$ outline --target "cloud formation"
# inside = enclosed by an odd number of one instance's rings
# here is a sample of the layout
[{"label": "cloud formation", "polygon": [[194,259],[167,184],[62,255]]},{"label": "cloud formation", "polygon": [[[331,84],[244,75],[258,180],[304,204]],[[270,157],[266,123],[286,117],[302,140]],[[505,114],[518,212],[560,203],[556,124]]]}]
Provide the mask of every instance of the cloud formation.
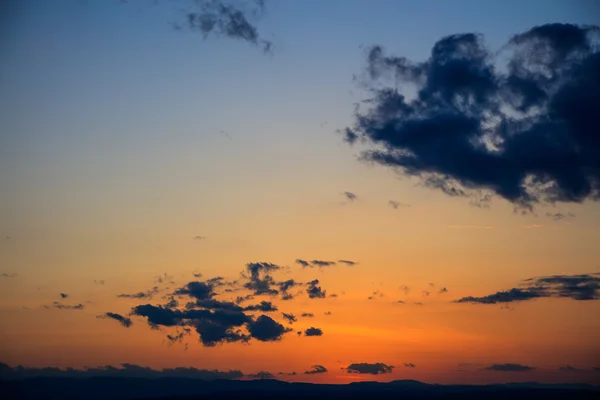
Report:
[{"label": "cloud formation", "polygon": [[307,336],[321,336],[323,335],[323,331],[319,328],[311,327],[304,331],[304,335]]},{"label": "cloud formation", "polygon": [[328,372],[328,371],[324,366],[320,365],[313,365],[310,370],[305,371],[304,374],[319,374]]},{"label": "cloud formation", "polygon": [[315,279],[315,280],[308,282],[306,291],[310,299],[325,298],[326,296],[326,290],[322,290],[322,289],[319,285],[319,280]]},{"label": "cloud formation", "polygon": [[[417,177],[422,184],[451,196],[478,197],[494,195],[504,198],[518,208],[530,211],[536,203],[575,202],[600,199],[600,137],[597,133],[598,116],[595,110],[600,109],[600,53],[597,45],[600,28],[557,23],[538,26],[512,37],[497,56],[485,47],[481,35],[470,33],[447,36],[435,43],[427,60],[416,63],[402,57],[387,55],[381,46],[373,46],[368,53],[365,82],[374,95],[368,100],[369,110],[356,112],[354,125],[344,130],[345,140],[349,143],[360,141],[376,147],[362,153],[362,159],[402,171],[405,175]],[[417,87],[416,94],[399,91],[395,82],[403,83],[402,87]],[[500,65],[500,59],[507,60],[506,65]]]},{"label": "cloud formation", "polygon": [[507,372],[526,372],[531,371],[535,369],[535,367],[528,366],[519,364],[509,363],[503,364],[493,364],[484,368],[484,370],[492,371]]},{"label": "cloud formation", "polygon": [[98,318],[105,318],[112,319],[117,321],[123,326],[127,328],[129,328],[133,324],[132,320],[128,317],[123,316],[119,314],[110,312],[106,312],[106,313],[97,317]]},{"label": "cloud formation", "polygon": [[377,362],[379,363],[355,363],[351,364],[344,368],[348,373],[366,374],[370,374],[374,375],[391,373],[394,367],[395,366],[390,366],[383,363]]},{"label": "cloud formation", "polygon": [[404,366],[408,368],[416,368],[416,365],[412,363],[404,363]]},{"label": "cloud formation", "polygon": [[92,368],[78,369],[71,368],[63,369],[52,367],[36,368],[32,368],[21,366],[12,367],[6,364],[0,363],[0,370],[4,379],[21,379],[45,377],[83,378],[96,377],[146,378],[190,378],[206,380],[227,379],[239,379],[244,376],[242,372],[238,370],[223,371],[217,370],[205,370],[188,367],[167,368],[162,370],[157,370],[133,364],[122,364],[117,367],[111,365]]},{"label": "cloud formation", "polygon": [[[244,41],[252,45],[259,47],[266,53],[272,52],[273,43],[262,38],[259,33],[257,27],[248,20],[250,13],[260,17],[265,12],[265,5],[264,0],[249,1],[236,4],[232,1],[222,0],[197,0],[192,4],[196,4],[196,9],[187,13],[187,28],[193,31],[197,31],[201,33],[205,39],[211,34]],[[177,25],[176,27],[181,30],[181,26]],[[241,7],[245,5],[248,7]]]},{"label": "cloud formation", "polygon": [[357,195],[351,192],[346,191],[342,193],[346,198],[347,200],[351,201],[351,202],[356,200],[357,199]]},{"label": "cloud formation", "polygon": [[456,300],[457,303],[468,303],[491,304],[516,302],[548,297],[561,298],[567,298],[575,300],[596,300],[600,299],[600,274],[584,274],[582,275],[556,275],[544,277],[531,278],[524,280],[526,287],[522,288],[513,288],[505,291],[501,291],[488,295],[480,297],[469,296]]},{"label": "cloud formation", "polygon": [[154,296],[153,295],[158,293],[160,289],[156,286],[144,292],[130,293],[123,293],[116,296],[120,298],[142,299],[150,299]]},{"label": "cloud formation", "polygon": [[60,303],[61,302],[55,301],[54,301],[51,306],[43,306],[46,308],[54,308],[64,310],[83,310],[84,308],[83,304],[68,305]]}]

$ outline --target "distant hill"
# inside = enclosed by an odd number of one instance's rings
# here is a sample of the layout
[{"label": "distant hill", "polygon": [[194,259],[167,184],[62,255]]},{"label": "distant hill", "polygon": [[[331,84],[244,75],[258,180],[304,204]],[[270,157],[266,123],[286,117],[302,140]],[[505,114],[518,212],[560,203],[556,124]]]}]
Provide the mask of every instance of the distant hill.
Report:
[{"label": "distant hill", "polygon": [[5,399],[143,399],[182,400],[205,399],[239,399],[243,400],[256,399],[301,400],[336,399],[370,399],[375,400],[398,399],[487,399],[495,400],[542,399],[600,399],[600,387],[589,385],[550,385],[535,383],[518,383],[498,385],[435,385],[409,380],[402,380],[385,383],[373,382],[356,382],[344,385],[335,385],[300,383],[291,383],[274,380],[255,380],[251,381],[225,380],[206,381],[186,378],[164,378],[156,379],[99,377],[82,379],[70,378],[38,378],[0,381],[0,398]]}]

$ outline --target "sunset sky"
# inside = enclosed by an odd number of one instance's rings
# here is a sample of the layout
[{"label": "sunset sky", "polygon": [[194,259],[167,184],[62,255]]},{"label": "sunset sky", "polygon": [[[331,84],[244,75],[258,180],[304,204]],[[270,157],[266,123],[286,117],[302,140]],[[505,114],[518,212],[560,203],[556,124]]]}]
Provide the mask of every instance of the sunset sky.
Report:
[{"label": "sunset sky", "polygon": [[[239,370],[248,376],[266,371],[281,380],[338,383],[362,380],[412,379],[435,383],[482,383],[523,381],[600,383],[600,155],[597,93],[581,97],[582,88],[600,88],[598,61],[599,36],[600,4],[592,0],[466,1],[318,0],[296,1],[215,1],[203,9],[192,1],[144,0],[10,0],[0,6],[0,361],[11,366],[77,368],[132,364],[158,369],[188,367],[204,370]],[[547,78],[547,102],[522,95],[535,104],[529,109],[502,111],[507,128],[549,120],[543,133],[528,129],[505,135],[498,154],[448,138],[455,124],[441,101],[470,93],[452,112],[497,126],[499,112],[488,102],[515,88],[497,80],[493,89],[456,78],[445,87],[433,70],[436,43],[452,34],[477,33],[497,76],[510,76],[510,60],[519,60],[517,46],[556,37],[556,55],[572,44],[566,37],[569,32],[593,45],[568,48],[585,61],[557,58],[556,78]],[[451,38],[463,56],[475,66],[479,56],[469,35]],[[221,30],[230,10],[238,10],[254,31]],[[402,91],[408,106],[391,117],[384,89]],[[550,178],[532,192],[516,191],[528,173]],[[216,14],[215,27],[205,35],[188,13],[201,17],[203,12]],[[555,153],[549,131],[577,150],[565,156]],[[402,76],[385,79],[386,68],[405,68]],[[413,121],[409,128],[389,128],[401,119]],[[487,70],[468,70],[485,81]],[[554,119],[569,122],[554,130]],[[572,89],[562,102],[563,85]],[[242,318],[228,327],[221,321]]]}]

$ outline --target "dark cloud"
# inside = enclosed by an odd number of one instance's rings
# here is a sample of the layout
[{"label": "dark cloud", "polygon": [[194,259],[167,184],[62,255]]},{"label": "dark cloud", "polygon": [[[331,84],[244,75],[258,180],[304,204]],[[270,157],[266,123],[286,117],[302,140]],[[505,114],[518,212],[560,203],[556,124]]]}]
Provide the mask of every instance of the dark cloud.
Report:
[{"label": "dark cloud", "polygon": [[310,318],[314,317],[314,314],[312,313],[303,313],[302,312],[301,317],[305,317]]},{"label": "dark cloud", "polygon": [[371,293],[373,294],[366,299],[370,300],[373,300],[379,297],[385,297],[383,296],[385,295],[378,290]]},{"label": "dark cloud", "polygon": [[279,291],[271,287],[276,284],[272,277],[268,273],[282,269],[278,265],[266,262],[256,262],[246,264],[246,270],[249,275],[248,276],[249,282],[243,284],[245,288],[253,291],[255,295],[269,295],[273,296],[278,294]]},{"label": "dark cloud", "polygon": [[357,262],[349,260],[338,260],[339,263],[345,264],[349,266],[354,266],[358,263]]},{"label": "dark cloud", "polygon": [[404,366],[408,368],[416,368],[416,365],[412,363],[404,363]]},{"label": "dark cloud", "polygon": [[304,335],[307,336],[321,336],[323,335],[323,331],[319,328],[311,327],[304,331]]},{"label": "dark cloud", "polygon": [[197,300],[194,302],[188,302],[186,305],[186,309],[202,308],[205,309],[219,310],[239,312],[247,309],[243,308],[235,303],[234,302],[222,301],[214,299],[206,299],[204,300]]},{"label": "dark cloud", "polygon": [[326,267],[336,265],[336,262],[332,261],[318,260],[312,260],[311,263],[312,266],[321,267]]},{"label": "dark cloud", "polygon": [[46,308],[53,308],[67,310],[80,310],[84,309],[84,308],[83,304],[67,305],[61,303],[56,301],[54,301],[51,306],[43,306]]},{"label": "dark cloud", "polygon": [[287,293],[282,295],[281,300],[292,300],[294,298],[292,294]]},{"label": "dark cloud", "polygon": [[237,296],[235,300],[235,303],[238,304],[242,303],[242,302],[254,299],[254,296],[252,295],[248,295],[244,296]]},{"label": "dark cloud", "polygon": [[506,291],[502,291],[489,295],[481,297],[466,296],[454,302],[461,303],[474,303],[487,304],[506,303],[530,300],[537,298],[551,297],[562,298],[568,298],[576,300],[595,300],[600,299],[600,276],[597,274],[585,274],[583,275],[557,275],[544,277],[530,278],[525,280],[528,286],[524,288],[513,288]]},{"label": "dark cloud", "polygon": [[17,276],[17,274],[11,273],[10,274],[6,273],[2,273],[1,275],[0,273],[0,277],[5,278],[13,278]]},{"label": "dark cloud", "polygon": [[173,295],[186,295],[195,298],[199,300],[208,300],[212,298],[215,294],[213,285],[207,282],[197,281],[191,281],[184,286],[174,291]]},{"label": "dark cloud", "polygon": [[76,369],[72,368],[62,369],[52,367],[36,368],[32,368],[20,366],[12,367],[6,364],[0,363],[0,367],[3,379],[23,379],[45,377],[79,378],[100,377],[143,378],[190,378],[206,380],[227,379],[239,379],[243,377],[243,373],[238,370],[229,371],[209,370],[201,370],[191,367],[187,368],[185,367],[169,368],[161,370],[157,370],[132,364],[122,364],[118,367],[110,366],[106,366],[82,369]]},{"label": "dark cloud", "polygon": [[199,278],[202,277],[202,273],[198,272],[194,272],[193,275],[195,278]]},{"label": "dark cloud", "polygon": [[572,372],[581,371],[581,370],[570,365],[559,366],[559,371],[568,372]]},{"label": "dark cloud", "polygon": [[156,276],[154,279],[155,283],[157,284],[168,283],[174,283],[173,280],[173,276],[165,272],[161,275]]},{"label": "dark cloud", "polygon": [[409,206],[411,205],[400,202],[391,200],[388,203],[392,208],[397,209],[401,207],[411,207]]},{"label": "dark cloud", "polygon": [[70,296],[66,293],[59,293],[60,297],[63,299],[65,299],[69,297]]},{"label": "dark cloud", "polygon": [[328,297],[331,298],[336,298],[339,296],[335,293],[330,294]]},{"label": "dark cloud", "polygon": [[308,282],[308,286],[306,290],[308,294],[309,298],[313,299],[320,298],[325,298],[326,296],[326,291],[322,289],[319,285],[319,280],[315,279],[315,280]]},{"label": "dark cloud", "polygon": [[528,366],[524,365],[509,363],[503,364],[493,364],[489,366],[484,368],[484,370],[492,371],[509,372],[526,372],[531,371],[535,369],[535,367]]},{"label": "dark cloud", "polygon": [[288,313],[282,313],[283,318],[288,321],[288,323],[292,324],[293,323],[297,321],[297,319],[294,314]]},{"label": "dark cloud", "polygon": [[296,263],[300,265],[304,268],[306,267],[310,267],[310,263],[308,261],[300,259],[296,259],[295,262]]},{"label": "dark cloud", "polygon": [[277,308],[272,302],[268,301],[262,301],[258,304],[256,304],[248,306],[244,308],[244,311],[256,311],[269,312],[273,312],[278,310]]},{"label": "dark cloud", "polygon": [[[356,111],[354,127],[344,130],[346,142],[353,143],[360,140],[376,148],[362,153],[363,159],[400,170],[406,175],[418,177],[424,185],[438,190],[450,196],[498,195],[519,208],[530,209],[539,202],[580,202],[600,199],[600,137],[597,133],[598,117],[596,110],[600,109],[600,52],[597,44],[600,28],[557,23],[537,26],[524,33],[513,36],[498,57],[484,46],[481,35],[470,33],[453,35],[442,38],[433,47],[428,60],[416,64],[405,58],[386,55],[381,47],[373,46],[368,53],[365,82],[374,94],[367,102],[370,108],[366,112]],[[396,81],[417,88],[416,96],[399,92],[395,86]],[[506,68],[498,64],[500,59],[507,60]]]},{"label": "dark cloud", "polygon": [[257,379],[263,379],[261,380],[268,379],[275,379],[275,377],[272,373],[265,371],[259,371],[259,372],[252,374],[248,374],[245,376],[250,378]]},{"label": "dark cloud", "polygon": [[555,221],[559,221],[564,219],[573,218],[575,217],[575,214],[571,213],[572,212],[564,213],[558,212],[554,213],[546,212],[546,214],[545,215]]},{"label": "dark cloud", "polygon": [[[205,39],[211,34],[244,41],[252,45],[260,47],[265,53],[271,53],[273,45],[272,42],[261,38],[257,29],[248,19],[249,14],[253,14],[258,17],[263,14],[265,9],[264,1],[259,0],[252,2],[243,3],[256,5],[250,9],[243,9],[240,4],[230,4],[230,1],[222,0],[198,0],[194,3],[198,7],[193,11],[187,12],[187,28],[193,31],[197,31],[201,33]],[[181,25],[176,25],[177,29],[181,29]]]},{"label": "dark cloud", "polygon": [[327,373],[328,371],[324,366],[320,365],[313,365],[310,370],[305,371],[304,374],[316,374]]},{"label": "dark cloud", "polygon": [[342,193],[349,201],[353,201],[357,199],[357,195],[351,192],[346,191]]},{"label": "dark cloud", "polygon": [[295,280],[291,279],[284,281],[278,283],[279,289],[284,295],[287,294],[287,291],[292,288],[298,285],[298,284]]},{"label": "dark cloud", "polygon": [[123,326],[127,328],[129,328],[133,323],[131,319],[127,317],[125,317],[119,314],[110,312],[106,313],[96,318],[105,318],[112,319],[117,321]]},{"label": "dark cloud", "polygon": [[343,368],[349,373],[366,374],[370,374],[374,375],[391,373],[394,367],[395,366],[389,366],[383,363],[355,363]]},{"label": "dark cloud", "polygon": [[256,321],[253,321],[248,324],[248,329],[252,337],[260,341],[276,341],[281,339],[284,334],[291,331],[292,329],[286,328],[269,317],[265,315],[261,315]]}]

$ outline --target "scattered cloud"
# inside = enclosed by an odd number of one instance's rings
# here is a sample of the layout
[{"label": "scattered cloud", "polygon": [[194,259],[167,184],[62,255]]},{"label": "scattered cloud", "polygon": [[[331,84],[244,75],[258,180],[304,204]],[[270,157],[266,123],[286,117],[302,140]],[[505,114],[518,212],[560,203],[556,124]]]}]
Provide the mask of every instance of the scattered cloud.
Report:
[{"label": "scattered cloud", "polygon": [[296,263],[300,265],[304,268],[306,267],[310,267],[310,263],[308,261],[300,259],[296,259],[295,262]]},{"label": "scattered cloud", "polygon": [[346,264],[348,266],[354,266],[358,264],[357,262],[349,260],[338,260],[339,263]]},{"label": "scattered cloud", "polygon": [[445,287],[443,287],[439,290],[439,294],[447,293],[448,291],[449,290]]},{"label": "scattered cloud", "polygon": [[121,325],[127,328],[128,328],[133,324],[132,320],[128,317],[123,316],[119,314],[110,312],[108,312],[104,314],[97,317],[97,318],[101,318],[106,319],[106,318],[111,319],[118,321]]},{"label": "scattered cloud", "polygon": [[248,306],[244,308],[244,311],[253,311],[272,312],[277,311],[278,309],[272,302],[268,301],[262,301],[258,304],[256,304]]},{"label": "scattered cloud", "polygon": [[408,368],[416,368],[416,365],[412,363],[404,363],[404,366]]},{"label": "scattered cloud", "polygon": [[394,367],[395,366],[390,366],[383,363],[377,362],[379,363],[355,363],[351,364],[344,368],[348,373],[365,374],[370,374],[374,375],[391,373]]},{"label": "scattered cloud", "polygon": [[504,291],[500,291],[486,296],[478,297],[469,296],[456,300],[457,303],[468,303],[491,304],[516,302],[548,297],[563,298],[569,298],[575,300],[595,300],[600,299],[600,276],[597,274],[585,274],[581,275],[557,275],[542,277],[530,278],[525,280],[527,287],[523,288],[514,288]]},{"label": "scattered cloud", "polygon": [[94,280],[92,281],[96,284],[103,285],[105,284],[105,281],[103,280]]},{"label": "scattered cloud", "polygon": [[326,296],[326,290],[322,290],[322,289],[319,285],[319,280],[315,279],[315,280],[308,282],[308,286],[306,290],[308,294],[309,298],[313,299],[320,298],[325,298]]},{"label": "scattered cloud", "polygon": [[492,371],[507,372],[526,372],[531,371],[535,369],[535,367],[528,366],[519,364],[509,363],[503,364],[493,364],[484,368],[484,370]]},{"label": "scattered cloud", "polygon": [[316,374],[327,373],[328,371],[324,366],[320,365],[313,365],[310,370],[305,371],[304,374]]},{"label": "scattered cloud", "polygon": [[388,203],[389,206],[395,209],[397,209],[401,207],[411,207],[409,206],[411,205],[400,202],[391,200]]},{"label": "scattered cloud", "polygon": [[124,293],[117,295],[117,297],[122,298],[143,299],[150,299],[156,294],[159,292],[159,288],[156,286],[144,292],[130,293]]},{"label": "scattered cloud", "polygon": [[197,31],[201,33],[205,39],[210,35],[221,36],[244,41],[260,48],[266,53],[271,53],[273,46],[272,42],[264,39],[260,35],[256,26],[247,19],[250,14],[259,17],[265,12],[265,4],[264,0],[257,0],[253,2],[245,2],[244,5],[254,4],[255,7],[251,7],[248,9],[241,8],[241,4],[233,4],[233,2],[225,0],[195,0],[196,9],[192,11],[187,12],[187,22],[185,25],[177,24],[173,26],[180,31],[184,26],[193,31]]},{"label": "scattered cloud", "polygon": [[[600,27],[555,23],[538,26],[512,37],[499,53],[486,49],[481,35],[468,33],[445,36],[435,43],[428,59],[422,62],[412,62],[404,57],[386,55],[382,47],[374,45],[368,53],[364,82],[373,94],[367,112],[356,111],[354,127],[344,129],[345,140],[351,144],[359,141],[375,146],[361,155],[364,160],[400,170],[406,175],[416,177],[426,186],[451,196],[473,197],[473,191],[484,191],[507,200],[520,210],[532,210],[535,204],[561,202],[580,202],[600,199],[600,148],[597,144],[597,117],[594,111],[600,108],[600,96],[590,94],[600,93],[600,83],[597,72],[600,68],[599,49],[593,44]],[[394,85],[399,80],[417,87],[416,97],[402,93]],[[506,68],[498,68],[499,60],[506,61]]]},{"label": "scattered cloud", "polygon": [[248,329],[252,337],[260,341],[275,341],[280,340],[285,333],[292,331],[290,328],[286,328],[269,317],[265,315],[261,315],[256,321],[253,321],[248,324]]},{"label": "scattered cloud", "polygon": [[282,268],[278,265],[266,262],[255,262],[246,264],[246,270],[249,275],[248,277],[249,281],[243,285],[245,288],[253,291],[255,295],[269,295],[274,296],[280,292],[272,287],[276,284],[272,277],[269,273],[280,270]]},{"label": "scattered cloud", "polygon": [[405,302],[401,300],[397,300],[395,303],[401,304],[405,304]]},{"label": "scattered cloud", "polygon": [[288,323],[292,324],[293,323],[297,321],[297,319],[294,314],[290,313],[282,313],[283,318],[288,321]]},{"label": "scattered cloud", "polygon": [[68,305],[60,303],[61,302],[54,301],[51,306],[43,306],[46,308],[53,308],[65,310],[80,310],[84,309],[84,308],[83,304]]},{"label": "scattered cloud", "polygon": [[323,331],[319,328],[311,327],[304,331],[304,335],[307,336],[321,336],[323,335]]},{"label": "scattered cloud", "polygon": [[312,260],[311,263],[312,266],[321,267],[327,267],[331,266],[336,265],[336,262],[332,261],[318,260]]},{"label": "scattered cloud", "polygon": [[571,218],[575,218],[575,214],[574,214],[570,212],[566,213],[556,212],[554,213],[546,212],[546,216],[551,219],[555,221],[558,221]]},{"label": "scattered cloud", "polygon": [[146,378],[190,378],[206,380],[227,379],[239,379],[244,376],[242,372],[238,370],[223,371],[217,370],[204,370],[188,367],[167,368],[162,370],[157,370],[133,364],[122,364],[118,367],[112,366],[105,366],[92,368],[78,369],[73,368],[61,369],[53,367],[33,368],[21,366],[11,367],[6,364],[0,363],[3,378],[8,379],[21,379],[45,377],[81,378],[96,377]]},{"label": "scattered cloud", "polygon": [[17,274],[13,273],[2,273],[1,275],[0,273],[0,277],[5,278],[13,278],[17,277]]},{"label": "scattered cloud", "polygon": [[207,238],[205,236],[201,236],[197,235],[196,237],[195,235],[193,239],[196,240],[203,240]]},{"label": "scattered cloud", "polygon": [[312,313],[303,313],[302,312],[301,317],[311,318],[314,317],[314,314]]}]

